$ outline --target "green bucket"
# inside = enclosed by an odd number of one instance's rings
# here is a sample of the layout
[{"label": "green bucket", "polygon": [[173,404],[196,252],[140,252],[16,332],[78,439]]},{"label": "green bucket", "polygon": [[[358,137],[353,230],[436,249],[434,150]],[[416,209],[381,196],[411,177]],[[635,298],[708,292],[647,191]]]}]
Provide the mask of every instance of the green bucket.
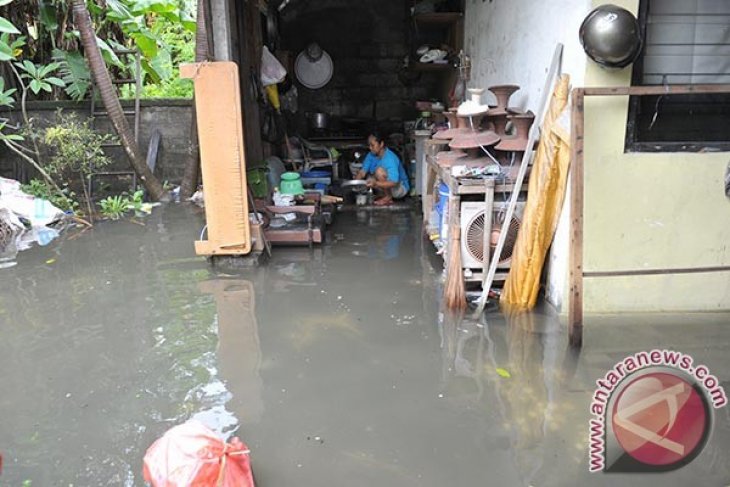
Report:
[{"label": "green bucket", "polygon": [[247,169],[247,180],[248,184],[251,189],[254,198],[261,199],[267,198],[269,194],[268,174],[268,169],[264,167],[257,167]]}]

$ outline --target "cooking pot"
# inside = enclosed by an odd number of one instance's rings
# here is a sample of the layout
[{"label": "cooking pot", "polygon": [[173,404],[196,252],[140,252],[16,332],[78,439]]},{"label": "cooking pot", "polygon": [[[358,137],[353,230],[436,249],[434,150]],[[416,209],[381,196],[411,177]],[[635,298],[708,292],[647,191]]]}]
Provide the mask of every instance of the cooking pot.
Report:
[{"label": "cooking pot", "polygon": [[308,113],[309,121],[311,128],[318,129],[327,129],[329,122],[329,115],[325,113],[319,112],[314,113]]}]

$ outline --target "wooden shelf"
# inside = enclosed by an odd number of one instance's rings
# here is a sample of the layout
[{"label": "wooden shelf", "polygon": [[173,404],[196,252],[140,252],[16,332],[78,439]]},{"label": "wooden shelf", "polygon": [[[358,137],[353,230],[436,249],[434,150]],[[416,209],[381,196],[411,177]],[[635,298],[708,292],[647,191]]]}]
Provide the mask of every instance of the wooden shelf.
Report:
[{"label": "wooden shelf", "polygon": [[428,25],[449,25],[455,23],[463,18],[463,14],[459,12],[444,12],[440,13],[423,13],[414,15],[414,21],[419,24]]},{"label": "wooden shelf", "polygon": [[[451,176],[450,168],[439,166],[435,159],[432,155],[427,154],[425,158],[428,165],[432,167],[434,172],[439,175],[440,179],[445,182],[455,181],[458,195],[473,195],[484,194],[485,190],[483,180],[479,180],[476,184],[462,184],[456,179]],[[508,183],[506,184],[495,184],[494,189],[494,193],[505,192],[511,192],[515,190],[515,183]],[[529,180],[524,180],[519,192],[526,192],[529,187]]]},{"label": "wooden shelf", "polygon": [[449,71],[454,69],[450,63],[425,63],[415,62],[410,65],[410,67],[413,71],[426,72],[440,72]]}]

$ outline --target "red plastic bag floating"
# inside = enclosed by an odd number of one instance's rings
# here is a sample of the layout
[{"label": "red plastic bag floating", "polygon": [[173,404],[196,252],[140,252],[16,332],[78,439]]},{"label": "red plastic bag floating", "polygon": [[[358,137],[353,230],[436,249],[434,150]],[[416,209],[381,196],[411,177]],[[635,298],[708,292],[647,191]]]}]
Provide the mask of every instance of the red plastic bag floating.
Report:
[{"label": "red plastic bag floating", "polygon": [[191,420],[183,424],[172,428],[150,446],[145,455],[143,471],[144,479],[154,487],[254,487],[253,475],[250,467],[249,448],[235,437],[228,444],[200,422]]}]

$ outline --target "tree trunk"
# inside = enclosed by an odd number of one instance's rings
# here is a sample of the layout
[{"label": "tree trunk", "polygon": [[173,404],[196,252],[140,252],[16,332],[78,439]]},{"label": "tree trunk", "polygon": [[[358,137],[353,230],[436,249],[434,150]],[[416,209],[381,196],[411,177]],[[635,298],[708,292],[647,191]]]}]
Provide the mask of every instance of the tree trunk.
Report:
[{"label": "tree trunk", "polygon": [[[190,137],[188,149],[188,157],[184,174],[183,180],[181,184],[180,195],[181,200],[185,200],[191,197],[196,190],[200,171],[200,162],[199,145],[196,116],[195,101],[193,96],[192,115],[190,130]],[[208,38],[206,4],[206,0],[198,0],[197,5],[196,39],[195,54],[195,62],[200,63],[210,59],[210,52]]]},{"label": "tree trunk", "polygon": [[138,175],[144,186],[152,199],[157,200],[169,198],[159,181],[148,168],[145,158],[139,148],[124,114],[117,94],[113,86],[110,75],[104,62],[97,44],[95,32],[84,0],[72,0],[74,22],[80,33],[85,55],[96,84],[99,89],[102,100],[111,121],[134,170]]}]

